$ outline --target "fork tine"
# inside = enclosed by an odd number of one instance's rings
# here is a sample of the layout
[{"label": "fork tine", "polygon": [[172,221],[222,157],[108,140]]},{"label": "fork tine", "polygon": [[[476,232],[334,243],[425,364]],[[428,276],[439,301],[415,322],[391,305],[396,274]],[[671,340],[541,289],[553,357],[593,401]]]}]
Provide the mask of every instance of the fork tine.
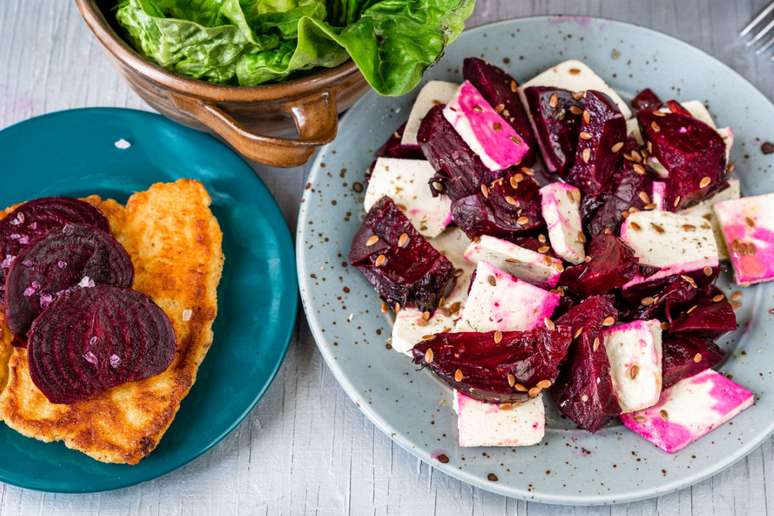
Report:
[{"label": "fork tine", "polygon": [[746,36],[753,28],[764,20],[770,13],[774,12],[774,2],[771,2],[768,6],[763,9],[760,13],[743,28],[739,35],[741,37]]},{"label": "fork tine", "polygon": [[754,37],[747,42],[746,45],[748,47],[752,46],[769,33],[774,27],[774,19],[770,20],[765,27],[757,33],[756,33]]},{"label": "fork tine", "polygon": [[759,55],[763,54],[764,52],[774,45],[774,35],[772,35],[765,44],[764,44],[759,48],[756,50],[756,54]]}]

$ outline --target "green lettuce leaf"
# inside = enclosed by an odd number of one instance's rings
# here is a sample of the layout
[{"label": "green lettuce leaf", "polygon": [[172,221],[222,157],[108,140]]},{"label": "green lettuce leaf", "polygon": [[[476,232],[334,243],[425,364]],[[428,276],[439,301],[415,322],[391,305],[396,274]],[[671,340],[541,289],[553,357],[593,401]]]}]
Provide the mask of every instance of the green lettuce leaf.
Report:
[{"label": "green lettuce leaf", "polygon": [[160,65],[179,73],[217,83],[227,83],[251,86],[282,80],[319,67],[334,67],[351,58],[359,68],[370,85],[381,95],[399,95],[410,91],[420,80],[425,69],[439,59],[445,47],[459,35],[474,6],[475,0],[121,0],[116,13],[117,20],[137,49]]}]

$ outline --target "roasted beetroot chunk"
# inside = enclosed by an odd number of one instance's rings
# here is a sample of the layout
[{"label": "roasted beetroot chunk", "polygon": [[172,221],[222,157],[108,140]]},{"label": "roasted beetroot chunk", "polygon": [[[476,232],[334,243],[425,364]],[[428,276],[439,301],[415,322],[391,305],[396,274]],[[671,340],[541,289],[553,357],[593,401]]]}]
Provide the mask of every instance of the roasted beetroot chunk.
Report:
[{"label": "roasted beetroot chunk", "polygon": [[609,296],[593,296],[585,299],[557,320],[555,324],[571,326],[574,335],[579,334],[570,350],[569,361],[559,378],[554,392],[561,412],[580,427],[592,432],[599,430],[609,418],[620,414],[620,408],[614,392],[610,375],[610,364],[604,347],[599,336],[605,319],[609,317],[616,318],[618,314]]},{"label": "roasted beetroot chunk", "polygon": [[706,369],[716,367],[723,359],[725,354],[718,346],[708,339],[689,335],[683,335],[677,336],[665,335],[662,342],[663,353],[662,368],[662,388],[665,389],[683,379],[694,375]]},{"label": "roasted beetroot chunk", "polygon": [[582,296],[588,296],[607,293],[622,286],[635,276],[638,271],[638,262],[631,248],[618,238],[612,235],[603,233],[595,237],[591,242],[587,250],[587,261],[578,265],[567,268],[561,275],[559,284],[568,287],[572,294]]},{"label": "roasted beetroot chunk", "polygon": [[515,172],[511,171],[504,177],[495,181],[488,186],[484,184],[478,192],[454,201],[451,208],[453,222],[463,230],[469,238],[474,239],[484,234],[516,242],[521,237],[545,226],[542,216],[539,187],[532,177],[521,171]]},{"label": "roasted beetroot chunk", "polygon": [[[597,206],[591,206],[588,202],[584,204],[584,225],[588,233],[593,237],[607,230],[617,234],[624,219],[624,215],[632,209],[641,210],[651,201],[650,197],[653,180],[637,162],[626,159],[619,161],[616,172],[611,179],[609,189],[597,197],[598,201]],[[639,154],[638,145],[631,137],[619,151],[624,154],[630,155],[631,151],[635,151]],[[593,196],[585,196],[584,200],[593,198]]]},{"label": "roasted beetroot chunk", "polygon": [[108,221],[98,209],[87,203],[74,198],[62,197],[46,197],[26,202],[16,208],[0,221],[0,289],[0,301],[4,295],[5,279],[8,270],[16,257],[22,249],[54,228],[61,227],[68,223],[90,225],[109,232]]},{"label": "roasted beetroot chunk", "polygon": [[585,195],[596,195],[604,190],[614,173],[621,154],[614,150],[616,145],[624,143],[626,139],[626,121],[616,105],[606,94],[588,89],[582,101],[584,109],[580,124],[574,162],[567,176],[567,180],[579,188]]},{"label": "roasted beetroot chunk", "polygon": [[715,292],[713,285],[718,275],[719,270],[717,267],[712,269],[711,274],[707,275],[704,270],[690,271],[683,274],[679,274],[647,280],[622,290],[622,299],[634,308],[629,317],[635,319],[651,319],[656,318],[670,322],[681,313],[691,307],[695,299],[704,296],[714,297],[719,291]]},{"label": "roasted beetroot chunk", "polygon": [[418,145],[405,145],[401,143],[402,136],[406,125],[404,122],[397,130],[393,132],[385,143],[376,152],[376,157],[384,157],[406,159],[424,159],[422,152]]},{"label": "roasted beetroot chunk", "polygon": [[631,103],[632,107],[637,111],[642,110],[656,110],[662,107],[662,102],[660,99],[650,88],[646,88],[638,93],[632,100]]},{"label": "roasted beetroot chunk", "polygon": [[542,157],[548,171],[565,177],[573,163],[578,137],[581,116],[583,109],[579,96],[567,90],[548,87],[528,87],[524,91],[534,131],[533,133],[541,151]]},{"label": "roasted beetroot chunk", "polygon": [[25,335],[33,321],[52,301],[64,291],[81,286],[92,286],[96,283],[124,287],[131,286],[133,275],[132,262],[122,245],[106,232],[91,226],[68,224],[61,228],[53,229],[45,236],[23,249],[7,273],[6,284],[6,321],[13,334],[21,336]]},{"label": "roasted beetroot chunk", "polygon": [[443,105],[437,105],[430,110],[422,121],[418,131],[417,139],[424,156],[438,173],[432,183],[439,193],[444,193],[454,200],[479,192],[481,184],[490,184],[506,172],[493,172],[483,164],[478,156],[469,147],[443,115]]},{"label": "roasted beetroot chunk", "polygon": [[525,143],[530,147],[530,151],[523,157],[520,166],[531,166],[535,161],[536,142],[526,113],[516,91],[518,84],[515,79],[503,70],[478,58],[469,57],[464,60],[463,67],[463,79],[470,81],[488,102],[492,106],[505,118],[522,138]]},{"label": "roasted beetroot chunk", "polygon": [[98,285],[92,288],[83,288],[69,292],[58,299],[35,320],[30,331],[27,350],[31,380],[52,403],[72,403],[87,399],[118,385],[151,377],[167,369],[175,355],[176,341],[172,324],[166,315],[150,298],[139,292],[110,286]]},{"label": "roasted beetroot chunk", "polygon": [[526,331],[475,333],[477,332],[440,333],[415,345],[413,351],[414,362],[428,367],[449,385],[473,398],[489,402],[503,402],[522,401],[529,395],[533,397],[553,383],[558,373],[558,366],[565,356],[573,337],[569,327],[558,326],[553,330],[542,328]]},{"label": "roasted beetroot chunk", "polygon": [[644,139],[651,144],[652,154],[669,173],[665,202],[668,209],[682,209],[709,197],[726,185],[725,174],[726,159],[723,139],[713,128],[693,117],[677,113],[662,113],[651,111],[639,111],[637,117]]},{"label": "roasted beetroot chunk", "polygon": [[383,299],[392,306],[416,307],[420,310],[432,312],[438,304],[440,298],[446,295],[455,284],[454,269],[450,261],[442,255],[419,234],[390,198],[382,197],[366,215],[362,225],[353,238],[348,260],[361,271]]},{"label": "roasted beetroot chunk", "polygon": [[713,338],[736,329],[737,323],[734,310],[718,289],[714,289],[711,295],[704,295],[696,298],[688,309],[679,313],[670,313],[670,320],[669,333],[674,335],[690,334]]},{"label": "roasted beetroot chunk", "polygon": [[690,112],[685,109],[677,100],[671,99],[666,102],[666,107],[673,113],[681,114],[687,116],[693,116]]}]

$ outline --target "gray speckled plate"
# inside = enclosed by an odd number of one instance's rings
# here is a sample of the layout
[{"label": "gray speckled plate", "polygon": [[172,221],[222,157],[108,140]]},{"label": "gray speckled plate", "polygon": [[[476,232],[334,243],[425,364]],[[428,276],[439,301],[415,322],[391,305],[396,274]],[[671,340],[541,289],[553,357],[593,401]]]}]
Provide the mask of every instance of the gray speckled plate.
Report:
[{"label": "gray speckled plate", "polygon": [[[738,313],[741,329],[722,343],[731,355],[721,369],[757,394],[756,404],[726,425],[678,453],[670,456],[616,423],[593,435],[575,429],[549,409],[546,438],[541,445],[525,448],[458,448],[456,420],[449,403],[450,390],[425,371],[418,371],[405,356],[386,348],[391,326],[380,312],[378,297],[358,271],[345,263],[350,241],[363,215],[362,174],[372,160],[373,153],[407,117],[415,94],[399,98],[382,98],[368,93],[343,118],[336,141],[321,150],[312,169],[300,212],[297,239],[298,272],[303,304],[322,355],[345,390],[367,417],[401,446],[443,472],[487,490],[514,497],[561,504],[604,504],[625,502],[662,495],[700,481],[734,463],[759,445],[774,430],[774,347],[770,339],[774,329],[774,283],[743,290],[743,307]],[[736,136],[733,156],[745,195],[774,191],[774,155],[765,156],[759,151],[761,139],[774,140],[774,106],[738,74],[706,54],[678,40],[642,27],[602,19],[542,17],[506,21],[466,31],[426,78],[459,81],[463,57],[480,56],[509,70],[517,79],[524,80],[564,59],[581,58],[626,97],[647,86],[665,98],[706,100],[719,126],[732,125]],[[436,460],[442,453],[449,457],[448,464]]]}]

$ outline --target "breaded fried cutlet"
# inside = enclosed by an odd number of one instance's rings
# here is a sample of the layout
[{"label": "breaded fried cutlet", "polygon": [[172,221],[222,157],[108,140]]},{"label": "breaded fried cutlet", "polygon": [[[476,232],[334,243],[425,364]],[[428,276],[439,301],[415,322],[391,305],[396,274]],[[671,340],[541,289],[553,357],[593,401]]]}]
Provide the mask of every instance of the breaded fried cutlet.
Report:
[{"label": "breaded fried cutlet", "polygon": [[[0,396],[0,416],[8,426],[26,436],[48,442],[63,441],[66,446],[102,462],[136,464],[154,450],[175,417],[181,402],[196,380],[197,371],[213,340],[212,325],[217,313],[217,289],[224,261],[221,230],[209,207],[211,199],[204,187],[198,181],[182,179],[172,183],[158,183],[130,197],[125,207],[112,200],[103,200],[95,196],[84,199],[100,209],[109,220],[112,234],[126,249],[134,265],[133,288],[151,297],[164,311],[172,322],[177,342],[176,353],[170,368],[156,376],[118,386],[91,399],[68,405],[50,403],[30,379],[26,349],[12,348],[7,369],[7,383]],[[10,345],[10,331],[1,321],[0,360]],[[0,386],[3,382],[3,366],[0,370]]]}]

